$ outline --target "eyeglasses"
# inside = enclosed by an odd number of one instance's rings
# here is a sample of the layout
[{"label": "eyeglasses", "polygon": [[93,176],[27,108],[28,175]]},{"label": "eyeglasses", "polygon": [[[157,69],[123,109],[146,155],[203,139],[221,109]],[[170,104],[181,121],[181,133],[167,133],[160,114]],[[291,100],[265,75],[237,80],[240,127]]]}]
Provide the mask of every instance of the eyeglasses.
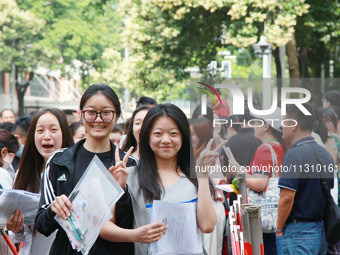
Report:
[{"label": "eyeglasses", "polygon": [[115,117],[116,111],[110,110],[105,110],[98,112],[94,110],[83,110],[82,113],[86,122],[92,123],[93,122],[97,119],[98,114],[103,122],[107,123],[112,121]]}]

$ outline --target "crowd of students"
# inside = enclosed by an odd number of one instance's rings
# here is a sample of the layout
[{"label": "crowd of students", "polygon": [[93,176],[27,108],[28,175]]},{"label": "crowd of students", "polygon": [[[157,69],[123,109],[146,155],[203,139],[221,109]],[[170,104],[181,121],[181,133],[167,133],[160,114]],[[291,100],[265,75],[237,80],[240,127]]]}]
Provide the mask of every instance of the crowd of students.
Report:
[{"label": "crowd of students", "polygon": [[[103,226],[99,236],[89,254],[147,254],[149,244],[159,240],[169,228],[160,222],[150,224],[145,206],[155,200],[182,202],[197,198],[196,214],[198,227],[203,234],[203,249],[205,254],[214,255],[227,254],[226,221],[225,211],[231,201],[235,198],[233,194],[228,197],[220,190],[214,185],[230,183],[237,174],[233,173],[195,173],[195,165],[232,166],[238,171],[247,166],[258,171],[248,172],[246,181],[247,187],[257,192],[264,192],[273,173],[260,168],[273,166],[273,152],[279,166],[286,164],[293,156],[286,158],[285,153],[297,146],[298,141],[314,136],[317,142],[327,150],[328,159],[338,165],[340,161],[340,91],[328,91],[324,96],[323,109],[309,108],[314,114],[308,119],[295,113],[294,109],[290,110],[291,117],[297,119],[299,123],[306,123],[306,127],[298,125],[298,130],[280,127],[282,116],[279,109],[270,116],[253,116],[247,111],[242,115],[229,116],[229,109],[226,102],[226,110],[207,107],[207,114],[202,116],[199,105],[189,120],[180,108],[172,104],[159,104],[151,98],[143,97],[137,102],[137,106],[130,119],[125,123],[125,127],[116,123],[122,113],[118,96],[110,87],[104,84],[96,84],[90,86],[84,93],[80,102],[80,115],[76,116],[77,112],[67,112],[57,109],[42,109],[36,112],[33,117],[20,117],[16,119],[13,111],[6,109],[1,112],[0,121],[6,123],[8,130],[0,129],[0,186],[5,189],[19,189],[42,194],[34,225],[24,225],[24,214],[19,210],[8,218],[6,228],[13,243],[23,243],[19,254],[43,255],[48,254],[80,254],[73,249],[65,232],[54,219],[56,215],[65,220],[73,208],[68,196],[82,176],[93,157],[96,154],[125,191],[111,213],[115,216]],[[296,183],[291,183],[282,178],[278,186],[284,191],[282,197],[290,191],[294,191],[292,208],[283,222],[283,212],[279,210],[278,233],[263,233],[265,254],[291,254],[281,241],[275,243],[291,222],[310,221],[315,218],[304,218],[297,213],[294,202],[302,191],[295,187]],[[335,183],[332,193],[337,202],[339,198],[338,172],[329,184]],[[226,118],[235,125],[213,125],[213,118]],[[322,246],[324,236],[320,239],[318,251],[314,254],[327,254],[327,249]],[[248,120],[257,118],[256,128],[246,124]],[[230,148],[234,158],[227,156],[222,146]],[[7,254],[4,249],[5,243],[1,240],[1,254]],[[276,123],[267,119],[280,119]],[[329,252],[337,248],[329,247]],[[298,218],[290,218],[296,214]],[[302,182],[306,186],[310,184]]]}]

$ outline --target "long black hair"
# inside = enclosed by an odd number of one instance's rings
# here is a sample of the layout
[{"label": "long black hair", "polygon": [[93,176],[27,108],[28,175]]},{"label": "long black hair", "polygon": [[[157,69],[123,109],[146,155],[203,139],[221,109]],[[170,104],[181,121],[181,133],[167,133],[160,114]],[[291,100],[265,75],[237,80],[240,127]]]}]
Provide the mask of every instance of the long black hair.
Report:
[{"label": "long black hair", "polygon": [[70,129],[67,122],[66,116],[64,112],[58,109],[54,108],[46,108],[37,112],[33,118],[30,125],[27,135],[27,139],[19,164],[19,171],[13,186],[14,189],[20,189],[25,190],[36,193],[39,193],[40,189],[41,179],[41,175],[43,168],[45,159],[39,152],[36,146],[35,141],[35,132],[38,120],[43,115],[47,113],[53,114],[57,119],[59,123],[61,129],[62,137],[62,148],[68,147],[74,144]]},{"label": "long black hair", "polygon": [[[158,104],[150,109],[145,117],[140,133],[140,163],[136,168],[136,173],[138,178],[140,190],[142,191],[146,201],[161,199],[161,195],[164,190],[163,186],[161,185],[154,154],[150,146],[150,134],[153,125],[157,119],[163,116],[171,118],[177,125],[182,137],[182,145],[177,155],[176,172],[180,169],[187,178],[193,183],[196,188],[198,188],[198,184],[197,179],[193,177],[194,171],[190,171],[194,166],[194,162],[191,144],[191,139],[188,119],[181,109],[174,105],[169,103],[165,104]],[[192,178],[190,179],[190,172]]]}]

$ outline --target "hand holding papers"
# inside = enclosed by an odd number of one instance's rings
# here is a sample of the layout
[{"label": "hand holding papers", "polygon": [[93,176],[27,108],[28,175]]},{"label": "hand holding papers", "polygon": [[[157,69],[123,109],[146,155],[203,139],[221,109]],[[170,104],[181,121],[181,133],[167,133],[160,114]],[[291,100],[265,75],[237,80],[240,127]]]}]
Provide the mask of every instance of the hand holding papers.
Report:
[{"label": "hand holding papers", "polygon": [[5,226],[8,218],[12,215],[18,210],[22,211],[24,215],[24,224],[33,224],[39,205],[40,194],[33,193],[21,190],[1,190],[0,201],[0,226]]},{"label": "hand holding papers", "polygon": [[158,241],[150,244],[149,252],[152,254],[201,254],[203,251],[202,246],[201,233],[197,225],[196,212],[196,202],[177,203],[155,200],[152,207],[151,220],[153,222],[161,222],[169,228],[162,238]]},{"label": "hand holding papers", "polygon": [[113,206],[124,193],[122,189],[96,155],[89,165],[87,169],[71,193],[69,198],[72,203],[72,208],[71,215],[65,220],[56,215],[55,217],[56,221],[60,224],[67,234],[73,249],[76,249],[84,254],[87,254],[98,237],[102,226],[112,217],[110,210]]}]

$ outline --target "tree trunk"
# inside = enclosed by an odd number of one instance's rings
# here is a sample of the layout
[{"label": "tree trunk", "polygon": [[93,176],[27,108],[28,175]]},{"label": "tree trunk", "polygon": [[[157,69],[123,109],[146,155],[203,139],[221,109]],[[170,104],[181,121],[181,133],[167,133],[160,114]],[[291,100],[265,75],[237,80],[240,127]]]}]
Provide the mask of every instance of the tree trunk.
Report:
[{"label": "tree trunk", "polygon": [[[299,78],[300,80],[299,64],[297,54],[296,44],[295,35],[293,35],[292,40],[287,43],[286,47],[286,51],[288,59],[289,72],[290,78],[290,86],[293,87],[300,87],[300,85]],[[291,98],[298,98],[298,94],[294,93],[295,94],[291,94]]]},{"label": "tree trunk", "polygon": [[301,78],[310,78],[308,70],[308,65],[309,61],[308,54],[308,49],[305,47],[301,47],[299,59],[300,60],[301,72]]},{"label": "tree trunk", "polygon": [[18,116],[24,116],[24,96],[27,89],[29,85],[31,80],[33,79],[34,73],[32,72],[27,72],[25,78],[25,83],[21,84],[19,83],[18,78],[18,71],[17,67],[14,68],[15,76],[15,85],[17,93],[18,105]]},{"label": "tree trunk", "polygon": [[317,107],[322,105],[322,101],[321,80],[321,64],[325,62],[328,58],[328,53],[326,49],[325,45],[323,42],[317,41],[313,46],[313,51],[309,51],[309,65],[311,68],[313,72],[314,83],[313,85],[314,103]]},{"label": "tree trunk", "polygon": [[317,108],[318,107],[322,106],[322,98],[323,94],[321,88],[321,67],[314,70],[313,76],[314,74],[313,84],[314,100],[314,104]]}]

